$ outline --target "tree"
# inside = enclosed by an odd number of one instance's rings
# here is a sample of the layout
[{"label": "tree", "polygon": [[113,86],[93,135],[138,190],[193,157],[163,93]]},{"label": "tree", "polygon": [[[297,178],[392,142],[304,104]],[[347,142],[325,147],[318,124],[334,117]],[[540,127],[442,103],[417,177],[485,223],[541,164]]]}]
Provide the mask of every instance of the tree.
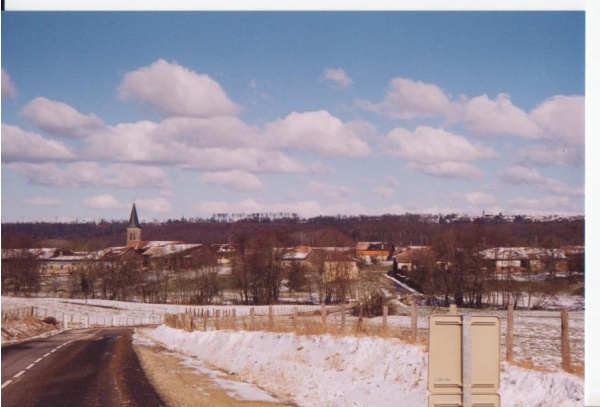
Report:
[{"label": "tree", "polygon": [[35,253],[28,249],[6,249],[3,254],[1,271],[2,291],[2,295],[11,291],[14,296],[23,296],[27,297],[39,291],[41,287],[39,265]]}]

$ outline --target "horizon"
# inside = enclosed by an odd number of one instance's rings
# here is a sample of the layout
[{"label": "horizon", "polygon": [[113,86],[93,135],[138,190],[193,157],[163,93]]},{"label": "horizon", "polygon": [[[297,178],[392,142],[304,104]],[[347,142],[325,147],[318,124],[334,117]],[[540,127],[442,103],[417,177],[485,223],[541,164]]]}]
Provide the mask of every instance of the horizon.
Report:
[{"label": "horizon", "polygon": [[2,222],[69,222],[121,218],[135,201],[144,220],[209,217],[217,213],[296,213],[306,219],[321,216],[381,216],[385,214],[480,214],[584,216],[585,11],[358,12],[259,12],[48,12],[2,12]]}]

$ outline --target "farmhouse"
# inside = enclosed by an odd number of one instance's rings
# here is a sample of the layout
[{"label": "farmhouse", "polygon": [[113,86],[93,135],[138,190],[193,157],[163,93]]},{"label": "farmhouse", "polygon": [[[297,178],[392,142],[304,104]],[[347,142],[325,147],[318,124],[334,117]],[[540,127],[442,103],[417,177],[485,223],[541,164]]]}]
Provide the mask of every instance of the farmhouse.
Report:
[{"label": "farmhouse", "polygon": [[391,260],[395,250],[394,245],[389,243],[377,242],[358,242],[356,246],[356,256],[360,259],[367,263],[378,263],[378,262]]},{"label": "farmhouse", "polygon": [[497,247],[484,250],[479,253],[487,265],[488,269],[493,269],[496,273],[507,272],[523,272],[529,270],[533,272],[548,271],[566,272],[568,268],[567,263],[567,258],[564,250],[559,248],[552,249],[525,247]]}]

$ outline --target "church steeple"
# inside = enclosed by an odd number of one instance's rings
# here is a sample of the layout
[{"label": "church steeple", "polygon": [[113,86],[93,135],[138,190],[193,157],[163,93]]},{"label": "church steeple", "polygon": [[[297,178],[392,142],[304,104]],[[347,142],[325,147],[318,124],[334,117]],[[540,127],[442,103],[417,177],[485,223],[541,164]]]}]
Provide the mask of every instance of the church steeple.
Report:
[{"label": "church steeple", "polygon": [[131,211],[129,223],[127,229],[127,247],[133,242],[137,241],[141,241],[141,228],[138,217],[136,207],[134,202]]}]

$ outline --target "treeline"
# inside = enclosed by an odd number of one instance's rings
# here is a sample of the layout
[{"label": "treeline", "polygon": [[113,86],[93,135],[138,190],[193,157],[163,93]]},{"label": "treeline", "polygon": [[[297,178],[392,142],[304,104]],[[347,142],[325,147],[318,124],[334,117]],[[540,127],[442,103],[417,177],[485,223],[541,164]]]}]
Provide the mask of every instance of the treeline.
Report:
[{"label": "treeline", "polygon": [[[315,218],[305,222],[215,222],[199,222],[187,220],[142,223],[142,239],[147,240],[173,240],[205,244],[230,242],[238,236],[256,236],[265,232],[275,235],[282,245],[291,247],[299,245],[318,246],[351,246],[360,241],[379,241],[392,243],[397,246],[418,245],[431,245],[437,237],[449,230],[464,234],[476,228],[487,246],[539,246],[544,239],[552,237],[559,246],[570,245],[584,245],[585,223],[583,219],[564,219],[540,222],[493,222],[483,219],[467,222],[438,223],[432,222],[415,222],[410,218],[385,216],[359,218],[353,217]],[[99,249],[110,246],[124,246],[125,240],[126,222],[104,222],[94,223],[2,223],[2,248],[59,247],[78,251]]]}]

